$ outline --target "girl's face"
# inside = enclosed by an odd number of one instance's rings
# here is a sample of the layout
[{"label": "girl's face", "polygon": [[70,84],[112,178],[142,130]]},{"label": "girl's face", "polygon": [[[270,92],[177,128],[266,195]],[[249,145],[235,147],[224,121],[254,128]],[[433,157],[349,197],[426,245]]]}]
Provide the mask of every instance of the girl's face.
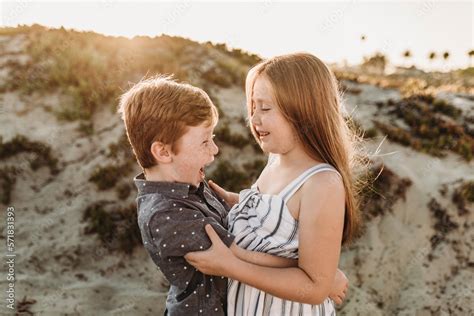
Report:
[{"label": "girl's face", "polygon": [[260,144],[264,152],[269,152],[277,154],[285,154],[295,147],[297,143],[297,138],[292,128],[280,111],[274,98],[273,90],[271,84],[265,76],[259,75],[254,84],[252,99],[253,114],[251,117],[251,123],[257,134],[261,143]]}]

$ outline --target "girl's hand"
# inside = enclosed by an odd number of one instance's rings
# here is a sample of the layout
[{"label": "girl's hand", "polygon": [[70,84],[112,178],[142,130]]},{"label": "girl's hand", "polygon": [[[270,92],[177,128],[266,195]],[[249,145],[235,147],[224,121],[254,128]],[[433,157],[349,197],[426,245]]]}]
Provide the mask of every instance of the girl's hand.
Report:
[{"label": "girl's hand", "polygon": [[223,198],[226,203],[231,207],[237,203],[238,203],[239,199],[239,195],[235,193],[227,191],[215,183],[211,180],[209,180],[208,183],[211,189],[212,189],[222,198]]},{"label": "girl's hand", "polygon": [[212,244],[210,248],[204,251],[190,252],[184,256],[188,263],[189,263],[203,273],[207,275],[228,276],[229,271],[228,270],[234,260],[238,260],[232,252],[222,241],[210,224],[205,225],[206,232],[210,239]]},{"label": "girl's hand", "polygon": [[349,283],[347,278],[343,272],[341,270],[337,269],[334,282],[333,281],[333,286],[329,295],[329,299],[330,298],[338,305],[342,304],[344,300],[347,293]]}]

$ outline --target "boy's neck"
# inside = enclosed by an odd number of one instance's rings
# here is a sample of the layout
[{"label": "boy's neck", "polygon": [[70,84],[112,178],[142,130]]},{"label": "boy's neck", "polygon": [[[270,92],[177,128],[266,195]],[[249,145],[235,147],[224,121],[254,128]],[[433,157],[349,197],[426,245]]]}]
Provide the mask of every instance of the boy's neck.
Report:
[{"label": "boy's neck", "polygon": [[144,169],[145,179],[148,181],[169,182],[175,182],[174,179],[163,170],[160,169],[155,166],[156,167],[148,168]]},{"label": "boy's neck", "polygon": [[185,183],[190,184],[196,187],[199,187],[199,183],[197,186],[195,184],[186,182],[187,181],[180,181],[174,177],[173,177],[171,173],[167,172],[167,170],[158,168],[157,166],[151,168],[147,168],[144,170],[145,178],[148,181],[161,182],[174,182]]}]

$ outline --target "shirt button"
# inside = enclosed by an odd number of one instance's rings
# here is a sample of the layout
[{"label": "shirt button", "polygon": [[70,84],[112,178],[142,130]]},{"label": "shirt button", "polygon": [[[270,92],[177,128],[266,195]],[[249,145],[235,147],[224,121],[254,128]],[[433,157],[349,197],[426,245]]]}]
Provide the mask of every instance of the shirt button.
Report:
[{"label": "shirt button", "polygon": [[174,232],[175,236],[177,233],[178,232]]},{"label": "shirt button", "polygon": [[174,188],[173,190],[172,188],[171,192],[175,192]]},{"label": "shirt button", "polygon": [[166,247],[166,244],[161,245],[164,247]]},{"label": "shirt button", "polygon": [[173,207],[176,207],[176,204],[173,204]]},{"label": "shirt button", "polygon": [[182,243],[181,248],[184,248],[184,244],[183,245]]},{"label": "shirt button", "polygon": [[215,311],[218,311],[218,308],[215,308]]}]

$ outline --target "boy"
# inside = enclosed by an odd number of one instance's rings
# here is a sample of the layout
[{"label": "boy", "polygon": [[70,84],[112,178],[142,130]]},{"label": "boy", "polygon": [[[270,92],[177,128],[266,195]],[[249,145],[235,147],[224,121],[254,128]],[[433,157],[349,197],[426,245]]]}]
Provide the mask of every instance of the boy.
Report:
[{"label": "boy", "polygon": [[204,275],[184,260],[184,255],[189,252],[208,249],[212,244],[203,228],[210,223],[221,239],[239,258],[252,263],[268,266],[279,267],[294,266],[298,263],[294,260],[273,256],[268,254],[248,251],[235,246],[234,237],[227,230],[227,215],[229,208],[208,185],[205,180],[204,168],[213,161],[218,149],[213,140],[213,131],[218,119],[217,109],[204,91],[191,85],[178,83],[166,77],[157,77],[140,82],[134,86],[121,97],[119,109],[124,121],[128,138],[138,162],[144,172],[134,178],[137,189],[138,221],[144,245],[152,259],[170,283],[170,289],[167,297],[165,314],[174,315],[226,315],[227,278]]}]

